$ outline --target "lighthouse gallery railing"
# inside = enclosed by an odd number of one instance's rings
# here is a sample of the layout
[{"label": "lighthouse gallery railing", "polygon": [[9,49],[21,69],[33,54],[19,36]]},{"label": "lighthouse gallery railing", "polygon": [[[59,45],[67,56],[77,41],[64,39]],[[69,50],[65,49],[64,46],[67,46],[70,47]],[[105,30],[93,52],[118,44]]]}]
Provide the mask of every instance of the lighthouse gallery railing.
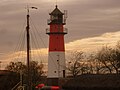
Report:
[{"label": "lighthouse gallery railing", "polygon": [[66,28],[63,29],[63,31],[51,32],[50,33],[50,28],[47,28],[46,30],[46,34],[67,34],[68,33],[68,29]]}]

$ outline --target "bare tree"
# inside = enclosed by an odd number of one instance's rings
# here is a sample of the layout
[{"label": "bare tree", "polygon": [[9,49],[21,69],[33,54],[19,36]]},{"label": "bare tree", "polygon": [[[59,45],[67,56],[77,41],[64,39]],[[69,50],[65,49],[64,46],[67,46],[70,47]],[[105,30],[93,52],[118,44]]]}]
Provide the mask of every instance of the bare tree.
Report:
[{"label": "bare tree", "polygon": [[80,74],[82,68],[84,63],[82,62],[83,56],[83,52],[79,52],[75,51],[76,52],[73,52],[69,60],[67,69],[68,69],[70,74],[74,77],[75,77]]},{"label": "bare tree", "polygon": [[106,46],[107,47],[104,47],[99,51],[98,52],[96,55],[96,59],[101,62],[104,66],[104,71],[106,67],[107,70],[108,68],[109,73],[112,73],[112,67],[110,63],[110,54],[111,48],[110,48]]},{"label": "bare tree", "polygon": [[16,72],[19,73],[22,71],[23,72],[27,72],[25,71],[27,67],[26,66],[26,65],[21,62],[10,62],[9,65],[7,65],[6,69],[10,71]]},{"label": "bare tree", "polygon": [[[97,60],[99,60],[104,66],[104,68],[107,68],[109,71],[111,73],[115,72],[117,75],[119,73],[120,65],[120,49],[116,48],[117,49],[109,47],[106,47],[108,46],[104,47],[98,52],[96,56]],[[107,69],[103,69],[105,70]]]}]

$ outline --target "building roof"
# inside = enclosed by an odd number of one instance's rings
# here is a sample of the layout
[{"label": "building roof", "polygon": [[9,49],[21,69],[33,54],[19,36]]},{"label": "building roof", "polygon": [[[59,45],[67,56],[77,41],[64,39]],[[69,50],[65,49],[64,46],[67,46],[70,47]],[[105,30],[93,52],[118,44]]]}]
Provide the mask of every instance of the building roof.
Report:
[{"label": "building roof", "polygon": [[94,87],[114,87],[112,88],[120,87],[120,75],[113,74],[109,75],[111,74],[103,75],[91,75],[87,74],[89,75],[82,75],[78,77],[68,80],[66,84],[65,83],[64,87],[85,87],[89,88]]},{"label": "building roof", "polygon": [[0,70],[0,90],[10,90],[20,81],[19,78],[19,74],[17,74],[17,73],[5,70]]},{"label": "building roof", "polygon": [[11,71],[5,70],[0,70],[0,75],[7,75],[11,73]]},{"label": "building roof", "polygon": [[57,4],[56,7],[50,14],[51,15],[63,15],[63,13],[59,10]]}]

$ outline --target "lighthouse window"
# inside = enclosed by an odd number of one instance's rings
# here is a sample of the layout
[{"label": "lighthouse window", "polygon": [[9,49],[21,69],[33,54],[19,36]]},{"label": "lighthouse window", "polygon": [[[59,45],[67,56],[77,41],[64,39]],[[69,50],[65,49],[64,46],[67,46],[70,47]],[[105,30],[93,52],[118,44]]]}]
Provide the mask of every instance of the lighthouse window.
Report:
[{"label": "lighthouse window", "polygon": [[58,19],[58,17],[56,16],[51,16],[51,19],[54,20]]}]

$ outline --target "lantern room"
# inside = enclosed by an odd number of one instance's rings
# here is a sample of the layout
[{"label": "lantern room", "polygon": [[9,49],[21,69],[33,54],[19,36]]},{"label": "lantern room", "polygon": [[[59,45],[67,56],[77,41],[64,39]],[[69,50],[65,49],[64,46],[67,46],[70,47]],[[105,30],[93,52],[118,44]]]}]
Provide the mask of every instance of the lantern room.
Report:
[{"label": "lantern room", "polygon": [[56,8],[48,15],[50,15],[50,19],[48,21],[48,25],[53,24],[60,24],[65,25],[65,23],[67,16],[67,11],[65,10],[63,14],[58,8],[56,4]]}]

